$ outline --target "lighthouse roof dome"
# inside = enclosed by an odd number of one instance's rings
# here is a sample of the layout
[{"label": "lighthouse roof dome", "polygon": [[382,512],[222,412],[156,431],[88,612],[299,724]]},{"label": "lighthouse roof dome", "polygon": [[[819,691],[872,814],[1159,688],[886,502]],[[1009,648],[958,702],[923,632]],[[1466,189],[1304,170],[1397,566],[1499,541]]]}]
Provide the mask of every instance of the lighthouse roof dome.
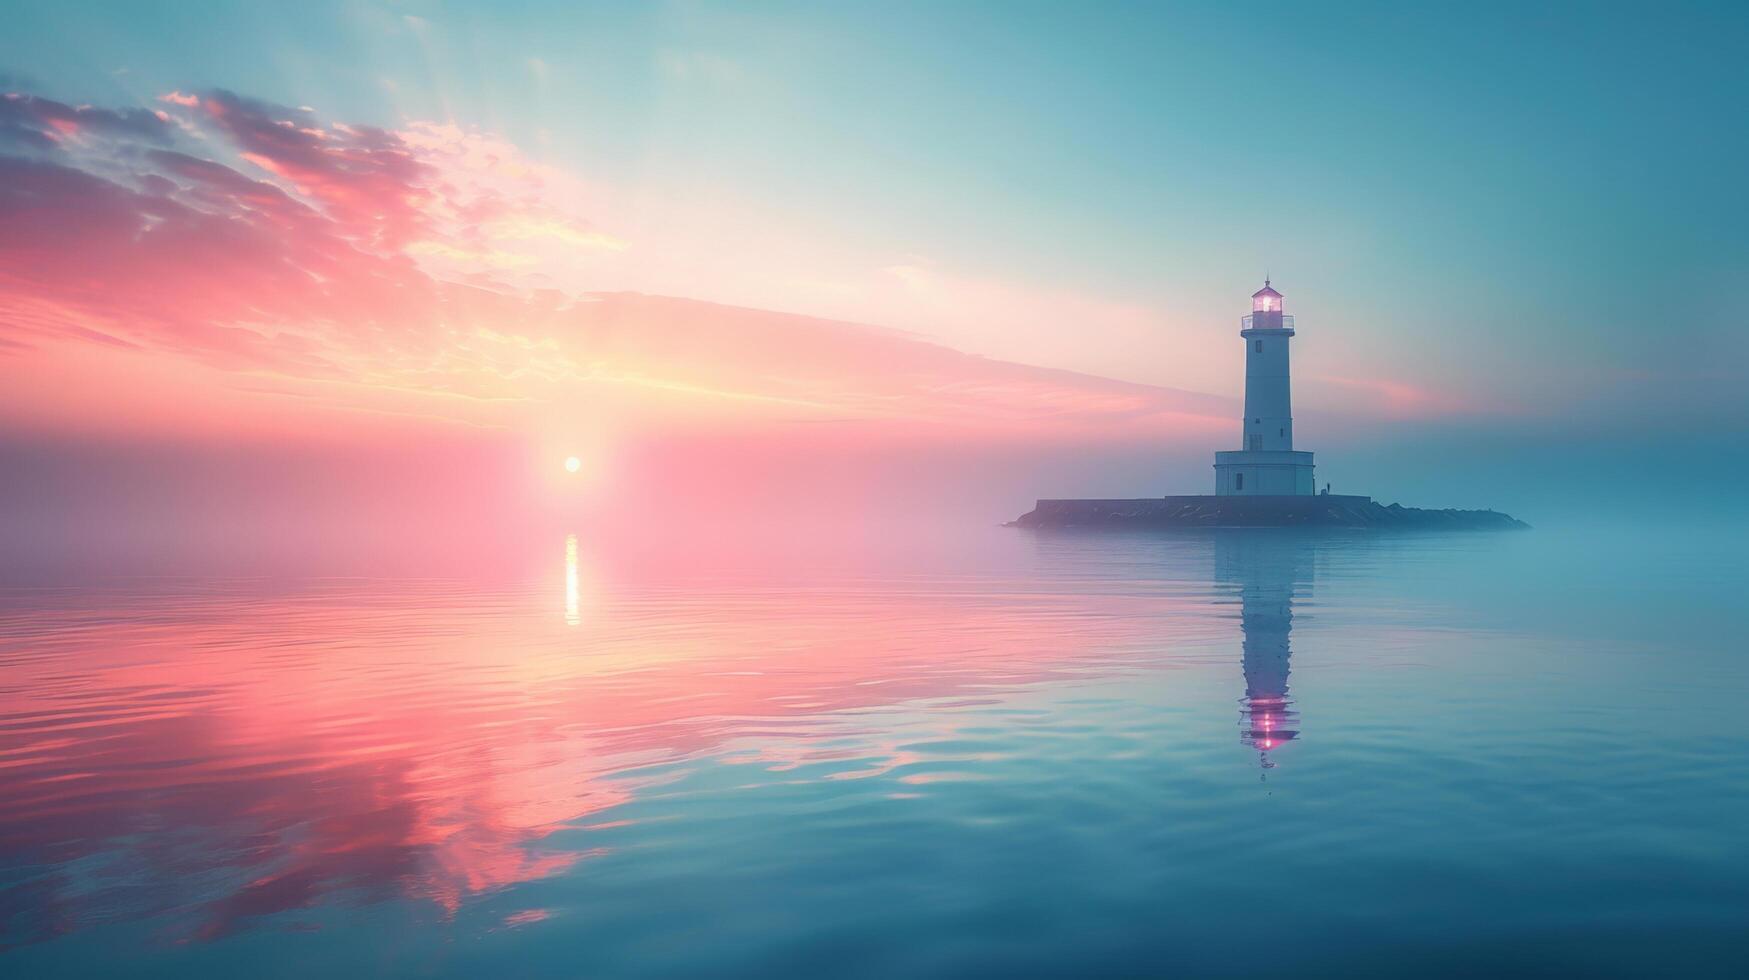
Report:
[{"label": "lighthouse roof dome", "polygon": [[1252,298],[1271,297],[1281,298],[1282,294],[1273,288],[1267,279],[1264,287],[1252,294]]}]

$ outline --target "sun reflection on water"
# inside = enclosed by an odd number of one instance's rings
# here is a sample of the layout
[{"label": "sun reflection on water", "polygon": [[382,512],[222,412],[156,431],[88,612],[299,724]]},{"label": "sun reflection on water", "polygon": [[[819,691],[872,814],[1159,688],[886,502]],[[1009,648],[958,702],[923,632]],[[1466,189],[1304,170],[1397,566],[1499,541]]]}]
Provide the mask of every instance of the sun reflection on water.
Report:
[{"label": "sun reflection on water", "polygon": [[565,621],[568,626],[578,626],[581,622],[579,588],[578,543],[576,534],[571,534],[566,537],[565,552]]}]

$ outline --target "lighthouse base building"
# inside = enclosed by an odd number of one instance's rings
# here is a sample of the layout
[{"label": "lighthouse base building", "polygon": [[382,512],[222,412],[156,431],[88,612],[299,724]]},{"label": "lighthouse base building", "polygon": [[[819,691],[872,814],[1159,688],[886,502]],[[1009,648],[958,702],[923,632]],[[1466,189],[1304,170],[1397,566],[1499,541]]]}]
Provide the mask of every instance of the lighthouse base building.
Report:
[{"label": "lighthouse base building", "polygon": [[1315,493],[1313,453],[1308,451],[1242,451],[1217,451],[1215,464],[1216,476],[1216,496],[1255,495],[1311,495]]}]

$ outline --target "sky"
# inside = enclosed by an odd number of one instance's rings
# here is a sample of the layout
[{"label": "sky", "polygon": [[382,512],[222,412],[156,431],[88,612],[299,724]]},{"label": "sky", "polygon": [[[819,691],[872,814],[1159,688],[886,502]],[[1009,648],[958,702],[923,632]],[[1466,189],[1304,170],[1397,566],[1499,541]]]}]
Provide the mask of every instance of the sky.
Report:
[{"label": "sky", "polygon": [[1576,491],[1648,501],[1749,476],[1746,315],[1749,127],[1742,126],[1749,13],[1740,4],[723,4],[352,2],[5,4],[0,56],[0,451],[11,460],[0,497],[11,533],[212,533],[307,518],[360,526],[475,511],[615,515],[626,521],[761,510],[784,520],[931,509],[1005,520],[1035,497],[1207,492],[1209,451],[1236,446],[1246,298],[1269,274],[1295,316],[1295,431],[1339,489],[1429,506],[1553,507]]}]

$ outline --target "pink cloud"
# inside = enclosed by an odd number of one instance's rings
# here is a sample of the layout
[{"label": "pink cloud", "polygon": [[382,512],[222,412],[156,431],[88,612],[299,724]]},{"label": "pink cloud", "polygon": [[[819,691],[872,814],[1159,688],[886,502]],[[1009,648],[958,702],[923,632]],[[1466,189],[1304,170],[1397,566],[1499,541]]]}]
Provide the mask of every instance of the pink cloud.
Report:
[{"label": "pink cloud", "polygon": [[0,95],[0,149],[11,144],[28,151],[52,149],[59,138],[85,132],[121,139],[157,144],[166,143],[170,137],[170,128],[151,111],[137,108],[113,110],[84,106],[74,106],[22,93],[8,92]]},{"label": "pink cloud", "polygon": [[[415,411],[496,425],[549,416],[555,406],[606,417],[715,425],[745,421],[845,420],[1010,434],[1140,431],[1164,435],[1226,422],[1233,411],[1225,399],[968,355],[903,332],[847,322],[633,293],[555,288],[552,273],[590,254],[637,250],[578,210],[592,192],[577,178],[528,160],[510,143],[448,125],[413,123],[399,131],[321,122],[314,114],[218,91],[197,97],[174,92],[160,98],[177,113],[171,125],[146,110],[76,109],[35,97],[8,95],[0,106],[0,354],[21,365],[34,356],[77,374],[83,346],[102,345],[199,366],[212,386],[240,388],[268,377],[309,404],[353,406],[423,401]],[[63,146],[49,135],[66,125],[103,134],[102,142]],[[94,384],[80,396],[100,404],[118,395]],[[36,415],[14,390],[10,415]]]},{"label": "pink cloud", "polygon": [[420,233],[426,196],[424,165],[396,135],[374,128],[353,126],[331,133],[318,126],[311,113],[255,101],[221,90],[208,95],[200,104],[210,122],[231,141],[243,159],[290,183],[302,194],[319,202],[345,234],[363,236],[370,245],[394,248]]},{"label": "pink cloud", "polygon": [[1308,379],[1315,385],[1320,384],[1335,387],[1339,394],[1335,401],[1342,402],[1341,391],[1360,398],[1361,404],[1346,406],[1358,414],[1387,416],[1397,418],[1421,418],[1448,415],[1474,414],[1480,407],[1461,397],[1409,382],[1389,378],[1318,375]]}]

